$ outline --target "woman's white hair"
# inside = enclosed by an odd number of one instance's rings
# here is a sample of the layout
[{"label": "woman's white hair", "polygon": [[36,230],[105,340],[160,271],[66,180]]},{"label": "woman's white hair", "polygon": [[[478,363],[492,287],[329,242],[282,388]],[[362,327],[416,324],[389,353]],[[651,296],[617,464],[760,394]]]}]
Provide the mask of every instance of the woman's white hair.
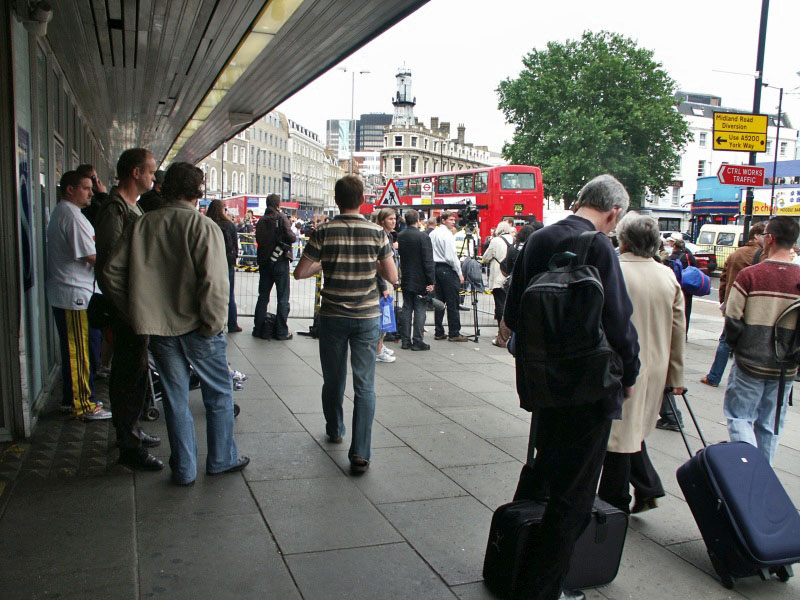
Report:
[{"label": "woman's white hair", "polygon": [[515,229],[511,224],[504,220],[501,220],[499,224],[495,228],[495,235],[499,236],[504,234],[513,233]]},{"label": "woman's white hair", "polygon": [[631,252],[637,256],[649,258],[655,256],[662,240],[659,229],[658,222],[652,217],[633,212],[625,215],[617,225],[616,230],[619,241]]}]

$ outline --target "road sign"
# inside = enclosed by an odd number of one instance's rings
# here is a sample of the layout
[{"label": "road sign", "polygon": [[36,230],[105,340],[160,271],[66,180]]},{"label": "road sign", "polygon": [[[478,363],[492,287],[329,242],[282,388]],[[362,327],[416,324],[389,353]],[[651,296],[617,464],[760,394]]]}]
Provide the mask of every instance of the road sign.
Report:
[{"label": "road sign", "polygon": [[715,133],[721,132],[756,133],[767,133],[768,127],[768,115],[715,112],[714,115],[714,124],[713,128]]},{"label": "road sign", "polygon": [[767,134],[723,132],[714,132],[713,149],[718,150],[749,152],[766,152],[766,148]]},{"label": "road sign", "polygon": [[722,165],[718,171],[717,175],[721,184],[759,187],[764,185],[765,168],[743,165]]},{"label": "road sign", "polygon": [[376,206],[395,206],[400,204],[398,191],[394,180],[390,180],[386,186]]},{"label": "road sign", "polygon": [[767,115],[717,112],[714,115],[713,138],[713,149],[718,150],[747,152],[766,152],[766,148],[768,121]]}]

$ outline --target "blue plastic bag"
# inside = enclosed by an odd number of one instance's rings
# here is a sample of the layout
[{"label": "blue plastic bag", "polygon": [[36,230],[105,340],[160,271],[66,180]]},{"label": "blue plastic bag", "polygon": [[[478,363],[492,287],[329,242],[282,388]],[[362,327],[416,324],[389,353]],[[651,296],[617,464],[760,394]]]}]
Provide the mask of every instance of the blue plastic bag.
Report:
[{"label": "blue plastic bag", "polygon": [[392,333],[396,332],[396,320],[394,306],[394,302],[392,296],[385,297],[381,296],[379,303],[380,311],[380,328],[382,333]]}]

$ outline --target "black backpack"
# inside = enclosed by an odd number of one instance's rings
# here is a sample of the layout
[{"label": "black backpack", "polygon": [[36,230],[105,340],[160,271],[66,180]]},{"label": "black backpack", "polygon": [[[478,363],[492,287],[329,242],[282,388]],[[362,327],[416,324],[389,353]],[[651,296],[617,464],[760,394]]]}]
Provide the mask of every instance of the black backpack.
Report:
[{"label": "black backpack", "polygon": [[500,269],[502,274],[507,277],[512,273],[515,262],[520,253],[520,248],[510,243],[506,239],[501,236],[501,237],[507,246],[507,252],[505,257],[499,264]]},{"label": "black backpack", "polygon": [[585,404],[613,396],[621,390],[622,361],[607,340],[602,323],[604,300],[603,285],[596,266],[585,264],[588,249],[598,232],[584,232],[579,237],[573,252],[560,252],[549,260],[548,270],[537,275],[530,281],[521,298],[521,320],[520,335],[516,343],[518,370],[524,374],[525,396],[530,407],[558,407]]}]

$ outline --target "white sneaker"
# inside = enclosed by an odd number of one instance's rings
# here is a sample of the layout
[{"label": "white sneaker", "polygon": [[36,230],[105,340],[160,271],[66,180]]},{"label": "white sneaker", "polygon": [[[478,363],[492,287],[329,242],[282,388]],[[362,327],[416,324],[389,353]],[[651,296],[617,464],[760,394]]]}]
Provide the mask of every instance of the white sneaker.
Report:
[{"label": "white sneaker", "polygon": [[384,352],[383,352],[376,355],[376,362],[391,363],[396,362],[396,357],[390,355]]},{"label": "white sneaker", "polygon": [[387,347],[384,346],[383,352],[388,355],[390,356],[394,356],[395,354],[395,352]]},{"label": "white sneaker", "polygon": [[112,418],[112,413],[104,409],[100,406],[96,406],[94,410],[90,413],[86,413],[79,416],[78,418],[83,421],[107,420]]},{"label": "white sneaker", "polygon": [[237,370],[232,370],[231,373],[232,379],[235,381],[242,382],[247,380],[248,378],[247,374]]}]

